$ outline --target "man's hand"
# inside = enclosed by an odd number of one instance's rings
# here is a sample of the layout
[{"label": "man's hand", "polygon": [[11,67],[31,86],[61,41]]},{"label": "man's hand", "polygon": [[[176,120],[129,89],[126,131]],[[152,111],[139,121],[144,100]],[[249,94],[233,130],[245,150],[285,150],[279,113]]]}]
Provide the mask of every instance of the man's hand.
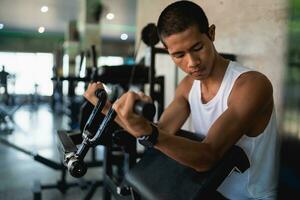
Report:
[{"label": "man's hand", "polygon": [[143,93],[137,93],[130,91],[121,96],[113,105],[114,110],[117,112],[118,119],[120,120],[125,127],[122,128],[124,128],[131,134],[135,137],[138,137],[151,134],[152,130],[152,128],[149,121],[133,112],[133,107],[136,100],[140,100],[146,102],[152,102],[151,97],[147,96]]},{"label": "man's hand", "polygon": [[[104,85],[100,82],[95,82],[93,83],[89,83],[87,90],[84,92],[83,96],[91,103],[92,103],[95,107],[98,101],[98,99],[95,94],[96,90],[100,89],[104,89]],[[107,114],[106,113],[110,107],[111,105],[112,104],[108,101],[107,101],[105,106],[103,110],[103,114]]]}]

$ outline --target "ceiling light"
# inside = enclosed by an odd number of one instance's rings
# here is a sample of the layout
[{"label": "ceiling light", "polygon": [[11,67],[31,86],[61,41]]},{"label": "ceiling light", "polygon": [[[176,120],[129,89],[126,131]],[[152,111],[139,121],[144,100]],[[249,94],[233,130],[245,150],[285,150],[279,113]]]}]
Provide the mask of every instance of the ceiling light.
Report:
[{"label": "ceiling light", "polygon": [[41,8],[41,12],[46,13],[48,11],[48,7],[46,6],[42,6]]},{"label": "ceiling light", "polygon": [[114,14],[112,13],[108,13],[106,16],[107,19],[110,20],[114,19]]},{"label": "ceiling light", "polygon": [[4,28],[4,24],[0,23],[0,29],[3,29]]},{"label": "ceiling light", "polygon": [[38,32],[40,33],[44,33],[45,29],[45,27],[41,27],[43,26],[39,27]]},{"label": "ceiling light", "polygon": [[120,37],[121,39],[122,40],[127,40],[128,39],[128,35],[124,33],[123,34],[122,33]]}]

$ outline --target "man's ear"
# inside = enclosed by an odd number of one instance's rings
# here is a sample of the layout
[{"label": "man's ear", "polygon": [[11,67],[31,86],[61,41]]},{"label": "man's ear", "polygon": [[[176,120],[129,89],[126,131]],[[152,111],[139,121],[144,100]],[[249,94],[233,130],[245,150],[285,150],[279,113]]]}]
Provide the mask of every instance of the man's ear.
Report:
[{"label": "man's ear", "polygon": [[216,27],[213,23],[209,28],[208,32],[208,36],[212,42],[215,40],[215,31]]}]

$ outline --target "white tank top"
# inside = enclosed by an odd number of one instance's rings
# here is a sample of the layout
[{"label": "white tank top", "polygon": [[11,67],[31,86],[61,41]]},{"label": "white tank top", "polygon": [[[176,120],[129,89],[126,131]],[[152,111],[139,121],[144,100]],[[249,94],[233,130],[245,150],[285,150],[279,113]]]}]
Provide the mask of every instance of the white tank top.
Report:
[{"label": "white tank top", "polygon": [[[255,137],[249,137],[244,135],[237,143],[246,153],[250,162],[250,168],[243,173],[242,174],[234,171],[225,179],[218,189],[219,192],[229,199],[243,200],[244,199],[276,199],[276,193],[279,164],[278,160],[279,152],[279,137],[277,131],[275,112],[274,109],[268,124],[263,133]],[[189,94],[189,101],[191,113],[191,117],[194,130],[197,134],[207,135],[209,129],[215,120],[228,108],[227,101],[233,86],[237,78],[243,73],[250,71],[250,69],[242,66],[235,62],[230,62],[225,73],[222,83],[215,97],[205,104],[202,103],[201,98],[201,81],[194,80],[192,87]]]}]

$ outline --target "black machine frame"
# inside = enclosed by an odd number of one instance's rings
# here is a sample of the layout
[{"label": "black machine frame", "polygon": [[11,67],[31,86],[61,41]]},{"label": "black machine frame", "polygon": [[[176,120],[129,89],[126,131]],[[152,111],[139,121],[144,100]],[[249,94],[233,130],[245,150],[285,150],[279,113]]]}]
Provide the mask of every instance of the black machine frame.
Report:
[{"label": "black machine frame", "polygon": [[[138,163],[137,161],[136,138],[127,139],[123,144],[124,149],[128,149],[124,153],[124,179],[121,181],[115,181],[112,171],[113,161],[113,139],[114,135],[110,130],[111,125],[116,115],[112,107],[103,120],[96,134],[88,138],[84,136],[83,142],[79,144],[75,142],[73,138],[64,132],[57,133],[58,135],[65,164],[68,168],[69,172],[77,177],[83,176],[86,172],[86,168],[83,162],[84,156],[88,150],[88,146],[98,145],[100,144],[105,145],[103,168],[104,168],[103,181],[104,190],[103,197],[104,200],[110,200],[112,195],[117,199],[141,199],[156,200],[163,199],[167,200],[178,199],[198,199],[202,197],[206,198],[217,194],[216,190],[226,177],[234,170],[239,172],[243,172],[249,168],[250,164],[246,155],[240,147],[234,146],[227,152],[222,160],[209,171],[201,173],[180,164],[158,151],[151,148],[147,150]],[[101,105],[100,100],[91,115],[97,115],[96,112],[101,112],[101,109],[97,108]],[[183,132],[184,134],[178,136],[183,136],[192,139],[196,137],[187,132]],[[181,187],[176,187],[180,179]],[[130,133],[126,135],[130,138]],[[150,116],[154,116],[153,112]],[[124,136],[121,140],[125,140]],[[80,147],[77,149],[77,144]],[[89,119],[95,118],[93,116]]]}]

